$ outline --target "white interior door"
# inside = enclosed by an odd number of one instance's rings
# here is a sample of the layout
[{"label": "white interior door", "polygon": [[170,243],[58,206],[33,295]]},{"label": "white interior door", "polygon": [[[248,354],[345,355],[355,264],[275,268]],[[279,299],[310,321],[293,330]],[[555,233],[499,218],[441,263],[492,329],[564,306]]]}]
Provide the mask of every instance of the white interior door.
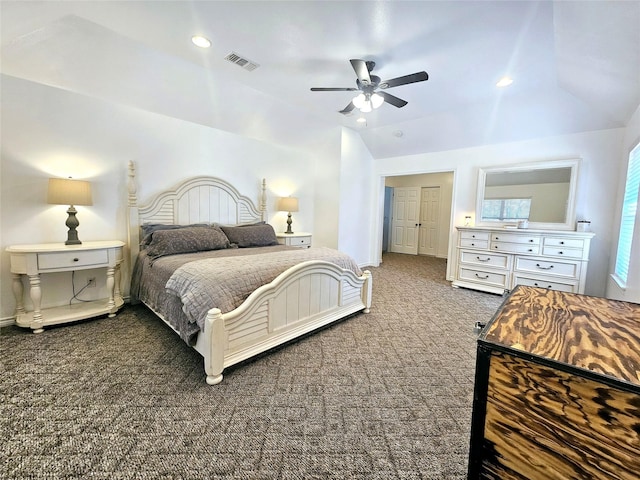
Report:
[{"label": "white interior door", "polygon": [[390,251],[397,253],[414,254],[418,253],[419,224],[420,198],[420,187],[394,187],[393,204],[392,232],[391,247]]},{"label": "white interior door", "polygon": [[418,253],[420,254],[437,256],[438,247],[440,200],[440,187],[422,187],[421,192],[419,232],[419,244]]}]

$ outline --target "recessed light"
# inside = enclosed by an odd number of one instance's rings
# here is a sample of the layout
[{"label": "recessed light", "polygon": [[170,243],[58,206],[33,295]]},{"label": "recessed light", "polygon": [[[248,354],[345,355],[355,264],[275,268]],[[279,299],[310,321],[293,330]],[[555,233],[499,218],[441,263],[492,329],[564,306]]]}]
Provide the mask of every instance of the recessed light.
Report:
[{"label": "recessed light", "polygon": [[507,76],[503,77],[496,83],[497,88],[498,87],[505,87],[510,85],[513,83],[513,79]]},{"label": "recessed light", "polygon": [[205,37],[203,36],[196,35],[191,38],[191,39],[194,44],[199,47],[204,48],[209,48],[211,45],[211,41]]}]

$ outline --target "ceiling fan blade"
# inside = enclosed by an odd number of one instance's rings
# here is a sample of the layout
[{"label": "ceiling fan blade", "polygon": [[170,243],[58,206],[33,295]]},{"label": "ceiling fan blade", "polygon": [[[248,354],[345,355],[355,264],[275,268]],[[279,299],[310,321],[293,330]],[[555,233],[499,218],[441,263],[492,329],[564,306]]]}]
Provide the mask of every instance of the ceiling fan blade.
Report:
[{"label": "ceiling fan blade", "polygon": [[356,91],[359,89],[349,87],[341,88],[337,87],[337,88],[330,87],[326,88],[320,87],[313,87],[309,90],[314,91]]},{"label": "ceiling fan blade", "polygon": [[338,112],[344,114],[346,114],[345,115],[351,112],[355,107],[355,105],[351,102],[342,110]]},{"label": "ceiling fan blade", "polygon": [[376,93],[384,98],[385,102],[386,102],[398,108],[401,108],[405,106],[408,102],[385,92],[379,91],[381,92],[376,92]]},{"label": "ceiling fan blade", "polygon": [[351,59],[350,61],[353,68],[356,74],[358,79],[362,84],[367,85],[371,84],[371,80],[367,66],[364,60],[355,59]]},{"label": "ceiling fan blade", "polygon": [[412,74],[383,81],[379,84],[379,88],[384,89],[399,86],[428,80],[429,76],[426,72],[423,71]]}]

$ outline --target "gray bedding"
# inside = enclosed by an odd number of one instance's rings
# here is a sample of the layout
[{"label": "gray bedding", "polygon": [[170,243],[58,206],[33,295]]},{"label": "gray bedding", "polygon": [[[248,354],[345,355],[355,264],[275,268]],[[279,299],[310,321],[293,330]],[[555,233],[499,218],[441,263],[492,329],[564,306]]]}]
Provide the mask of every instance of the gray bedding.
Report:
[{"label": "gray bedding", "polygon": [[150,261],[144,252],[140,253],[133,272],[131,290],[132,298],[141,300],[155,311],[160,314],[179,332],[182,339],[190,344],[194,343],[198,332],[204,328],[204,323],[208,310],[215,307],[226,313],[238,307],[257,288],[274,280],[278,275],[296,264],[310,260],[322,260],[334,263],[359,275],[363,274],[353,259],[347,255],[336,250],[325,248],[302,249],[278,245],[265,247],[217,250],[167,256]]}]

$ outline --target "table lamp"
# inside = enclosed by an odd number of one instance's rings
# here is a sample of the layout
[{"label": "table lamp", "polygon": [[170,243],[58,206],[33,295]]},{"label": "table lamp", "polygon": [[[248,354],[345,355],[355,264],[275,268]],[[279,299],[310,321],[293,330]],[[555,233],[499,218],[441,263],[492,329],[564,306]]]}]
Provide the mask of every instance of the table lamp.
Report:
[{"label": "table lamp", "polygon": [[66,225],[68,228],[68,237],[65,245],[75,245],[83,243],[78,238],[76,229],[80,223],[76,217],[77,211],[73,205],[79,205],[88,206],[92,205],[91,183],[84,181],[70,179],[50,178],[48,188],[48,204],[69,205],[68,214]]},{"label": "table lamp", "polygon": [[287,225],[287,230],[283,233],[287,234],[291,234],[295,233],[291,230],[292,218],[291,212],[298,212],[298,198],[294,197],[283,197],[279,199],[278,206],[278,211],[284,211],[288,212]]}]

